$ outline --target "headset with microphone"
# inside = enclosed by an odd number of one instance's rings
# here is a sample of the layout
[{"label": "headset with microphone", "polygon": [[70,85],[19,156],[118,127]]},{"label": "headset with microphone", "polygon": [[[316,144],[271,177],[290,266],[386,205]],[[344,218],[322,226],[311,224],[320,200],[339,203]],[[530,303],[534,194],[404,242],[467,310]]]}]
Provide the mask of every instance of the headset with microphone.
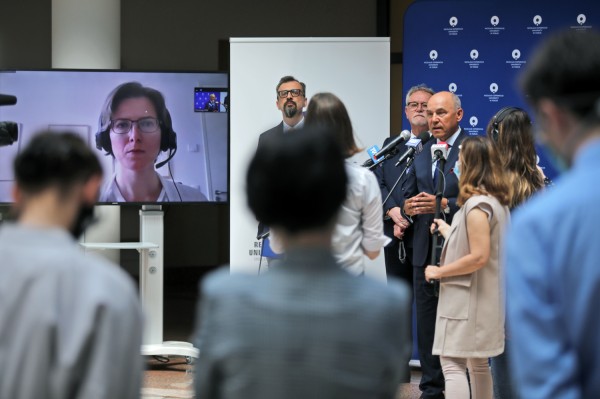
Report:
[{"label": "headset with microphone", "polygon": [[[117,87],[109,96],[108,101],[113,102],[120,91],[126,92],[131,91],[134,95],[121,94],[120,101],[132,98],[142,97],[146,98],[153,104],[156,109],[158,119],[161,132],[160,151],[163,152],[169,151],[167,159],[156,164],[155,167],[160,168],[171,160],[174,156],[177,150],[177,135],[174,131],[172,125],[172,120],[161,93],[154,89],[144,87],[140,84],[136,82],[130,82]],[[99,117],[98,130],[95,136],[96,148],[105,151],[107,155],[111,155],[114,157],[110,135],[111,126],[110,115],[106,110],[110,104],[106,104],[105,109]]]},{"label": "headset with microphone", "polygon": [[501,108],[493,117],[492,120],[492,138],[494,142],[498,142],[499,130],[500,125],[505,118],[512,113],[518,111],[523,111],[521,108],[509,106]]}]

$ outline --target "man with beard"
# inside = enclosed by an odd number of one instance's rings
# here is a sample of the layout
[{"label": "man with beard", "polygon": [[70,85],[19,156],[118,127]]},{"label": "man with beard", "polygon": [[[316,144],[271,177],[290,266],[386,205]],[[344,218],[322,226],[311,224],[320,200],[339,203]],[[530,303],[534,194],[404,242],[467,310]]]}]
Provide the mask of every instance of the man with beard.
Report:
[{"label": "man with beard", "polygon": [[[259,137],[258,147],[260,148],[266,141],[276,139],[286,133],[302,128],[304,124],[304,116],[303,109],[307,106],[306,89],[306,85],[292,76],[285,76],[281,78],[276,87],[276,106],[281,111],[283,119],[281,123],[270,129],[262,133]],[[269,228],[259,221],[257,234],[257,238],[263,238],[268,235]]]},{"label": "man with beard", "polygon": [[98,197],[102,176],[100,163],[89,147],[75,134],[44,132],[34,137],[14,160],[15,185],[13,189],[15,222],[5,222],[0,230],[0,272],[3,277],[0,281],[0,353],[5,364],[0,375],[0,397],[17,399],[36,398],[139,398],[143,364],[140,352],[143,318],[132,279],[115,265],[103,259],[85,254],[76,240],[93,218],[93,207]]},{"label": "man with beard", "polygon": [[[383,209],[387,217],[384,221],[384,233],[393,240],[389,245],[384,248],[386,271],[388,277],[392,276],[402,279],[412,286],[412,230],[408,221],[401,213],[404,202],[403,184],[406,179],[406,172],[398,182],[400,175],[405,168],[406,162],[396,166],[399,159],[406,149],[406,142],[397,145],[397,154],[387,160],[375,170],[380,187],[383,200],[388,199],[383,205]],[[410,88],[406,95],[405,114],[410,124],[411,130],[411,138],[417,138],[421,133],[429,131],[426,113],[428,100],[435,92],[424,84],[420,84]],[[382,148],[396,138],[390,137],[384,141]]]}]

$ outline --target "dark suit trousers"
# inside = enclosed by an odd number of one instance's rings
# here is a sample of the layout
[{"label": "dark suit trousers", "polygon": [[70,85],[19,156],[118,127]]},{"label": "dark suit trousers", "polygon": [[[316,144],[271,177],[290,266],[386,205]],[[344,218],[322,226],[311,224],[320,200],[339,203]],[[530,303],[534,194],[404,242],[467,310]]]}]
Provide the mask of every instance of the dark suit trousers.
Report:
[{"label": "dark suit trousers", "polygon": [[434,291],[434,286],[426,281],[424,275],[425,268],[413,266],[413,287],[416,306],[417,330],[417,343],[422,373],[422,377],[419,387],[422,392],[422,397],[428,399],[444,399],[443,391],[445,386],[443,373],[440,366],[439,356],[432,355],[432,349],[435,331],[436,316],[438,299]]}]

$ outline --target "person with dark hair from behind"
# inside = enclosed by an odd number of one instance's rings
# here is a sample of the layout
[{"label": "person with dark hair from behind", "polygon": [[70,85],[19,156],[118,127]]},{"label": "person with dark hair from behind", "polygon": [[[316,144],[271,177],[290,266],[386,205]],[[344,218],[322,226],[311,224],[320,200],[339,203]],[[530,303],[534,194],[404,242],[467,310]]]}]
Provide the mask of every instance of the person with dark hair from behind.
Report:
[{"label": "person with dark hair from behind", "polygon": [[[536,192],[545,186],[543,173],[538,166],[531,121],[529,115],[522,109],[515,107],[504,107],[497,112],[488,123],[486,132],[499,156],[504,175],[511,190],[509,205],[511,212],[526,201]],[[495,399],[510,399],[518,397],[511,379],[508,365],[509,349],[506,342],[504,353],[491,358],[491,368],[493,377],[494,393]],[[511,338],[506,334],[507,341]]]},{"label": "person with dark hair from behind", "polygon": [[[292,76],[287,75],[282,77],[276,86],[276,103],[277,109],[281,112],[283,120],[279,124],[260,134],[258,144],[259,149],[266,141],[278,139],[290,131],[301,129],[304,125],[304,116],[303,109],[307,106],[306,89],[306,85]],[[259,220],[257,234],[257,238],[268,236],[269,228],[263,221]]]},{"label": "person with dark hair from behind", "polygon": [[117,266],[101,258],[85,254],[76,240],[93,219],[93,207],[97,200],[102,177],[102,169],[96,156],[82,140],[74,134],[44,132],[35,136],[17,156],[14,162],[15,185],[13,189],[15,222],[5,222],[0,229],[0,271],[4,277],[0,281],[0,352],[4,363],[0,377],[0,397],[15,399],[44,398],[71,398],[88,399],[139,398],[143,366],[140,350],[142,333],[142,314],[133,281]]},{"label": "person with dark hair from behind", "polygon": [[[136,82],[127,82],[116,87],[108,96],[103,106],[99,120],[99,130],[96,134],[96,147],[115,159],[115,174],[103,187],[100,198],[100,202],[160,202],[207,201],[206,197],[197,189],[165,178],[155,171],[169,162],[177,151],[177,136],[173,129],[171,117],[165,103],[164,96],[159,91]],[[169,152],[166,160],[156,163],[160,152]]]},{"label": "person with dark hair from behind", "polygon": [[391,282],[388,286],[370,279],[358,279],[343,270],[333,257],[331,243],[336,218],[346,195],[347,178],[343,155],[332,132],[307,128],[297,134],[285,135],[280,139],[267,142],[258,149],[249,166],[246,181],[248,205],[258,219],[268,223],[282,240],[285,247],[285,256],[267,273],[259,276],[231,275],[228,268],[214,272],[202,280],[196,318],[195,346],[199,348],[195,382],[196,396],[200,398],[244,399],[369,398],[394,398],[399,384],[407,377],[411,349],[410,326],[410,289],[402,282]]},{"label": "person with dark hair from behind", "polygon": [[600,391],[600,319],[597,312],[600,301],[600,271],[598,259],[598,233],[600,186],[600,89],[600,32],[593,30],[584,31],[566,30],[551,35],[535,50],[521,79],[522,91],[534,109],[538,137],[549,151],[557,168],[563,172],[551,189],[543,190],[514,212],[513,222],[507,234],[506,263],[508,328],[510,336],[510,368],[520,396],[527,399],[550,398],[596,398]]},{"label": "person with dark hair from behind", "polygon": [[[397,154],[387,160],[378,166],[374,172],[379,182],[382,198],[385,202],[383,208],[385,214],[384,227],[385,234],[393,240],[384,249],[386,272],[387,276],[400,278],[412,285],[413,271],[412,263],[413,243],[413,229],[402,213],[404,198],[403,184],[407,176],[406,172],[398,182],[397,182],[406,165],[406,161],[397,166],[400,156],[407,150],[406,141],[397,145]],[[410,88],[406,95],[405,114],[410,126],[410,138],[416,138],[429,130],[426,112],[428,100],[435,92],[424,84],[420,84]],[[397,137],[393,136],[386,139],[383,144],[382,148]]]}]

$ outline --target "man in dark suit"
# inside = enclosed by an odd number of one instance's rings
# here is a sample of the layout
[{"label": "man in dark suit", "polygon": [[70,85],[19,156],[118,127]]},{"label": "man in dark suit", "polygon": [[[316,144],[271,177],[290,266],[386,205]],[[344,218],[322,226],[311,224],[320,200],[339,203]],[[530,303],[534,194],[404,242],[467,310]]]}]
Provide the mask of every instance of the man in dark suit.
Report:
[{"label": "man in dark suit", "polygon": [[[431,355],[434,335],[438,299],[434,291],[434,287],[424,280],[424,266],[429,264],[431,253],[430,227],[435,213],[436,201],[433,171],[444,181],[441,202],[442,215],[449,224],[458,208],[456,201],[458,194],[458,179],[452,170],[458,158],[459,146],[466,134],[459,126],[463,113],[459,97],[450,92],[439,92],[430,97],[427,106],[427,114],[429,129],[436,140],[431,140],[425,144],[421,153],[417,155],[405,182],[405,200],[403,208],[404,215],[413,222],[413,288],[415,297],[417,322],[417,342],[422,372],[420,387],[424,399],[435,399],[444,398],[444,379],[438,356]],[[431,146],[443,141],[449,145],[449,151],[444,169],[440,170],[435,162],[432,166]]]},{"label": "man in dark suit", "polygon": [[209,96],[209,102],[206,103],[205,108],[208,112],[219,112],[220,110],[220,106],[219,102],[216,101],[216,95],[212,93]]},{"label": "man in dark suit", "polygon": [[331,130],[303,130],[295,134],[285,134],[278,140],[270,140],[259,147],[249,167],[246,182],[248,205],[257,218],[266,222],[282,241],[286,254],[269,273],[258,276],[231,274],[228,267],[212,273],[202,281],[195,340],[200,353],[196,367],[196,396],[200,398],[291,399],[324,398],[360,399],[365,398],[395,398],[399,383],[407,381],[411,348],[410,325],[410,288],[401,281],[391,281],[386,285],[368,278],[357,278],[344,271],[332,255],[331,242],[337,214],[346,197],[347,177],[342,152]]},{"label": "man in dark suit", "polygon": [[[384,220],[384,233],[393,240],[384,250],[387,277],[393,276],[404,280],[412,286],[412,228],[401,212],[404,202],[403,184],[406,179],[407,174],[400,175],[405,168],[406,162],[395,166],[401,155],[407,150],[405,141],[397,146],[397,151],[396,155],[388,159],[375,169],[375,174],[379,182],[383,200],[387,199],[383,205],[384,212],[387,217]],[[430,88],[422,84],[410,88],[407,93],[406,98],[405,114],[411,126],[411,138],[418,137],[421,133],[429,131],[426,113],[428,100],[435,92]],[[383,148],[396,137],[388,137],[383,144]]]},{"label": "man in dark suit", "polygon": [[[265,141],[279,138],[289,131],[302,128],[304,124],[304,116],[303,109],[307,106],[306,89],[306,84],[289,75],[281,78],[276,87],[276,106],[281,111],[283,119],[281,123],[264,132],[259,136],[258,149],[263,145]],[[260,219],[257,234],[257,238],[262,238],[269,232],[269,228]],[[263,245],[268,244],[268,242],[264,242]]]}]

